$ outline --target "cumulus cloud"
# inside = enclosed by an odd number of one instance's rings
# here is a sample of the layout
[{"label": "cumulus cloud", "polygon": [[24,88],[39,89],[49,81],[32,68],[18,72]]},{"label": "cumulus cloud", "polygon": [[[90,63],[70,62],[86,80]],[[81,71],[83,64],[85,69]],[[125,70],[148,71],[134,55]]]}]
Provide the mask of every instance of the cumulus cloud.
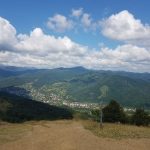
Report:
[{"label": "cumulus cloud", "polygon": [[86,31],[92,31],[92,32],[97,30],[98,24],[95,20],[94,22],[93,19],[90,14],[86,13],[83,13],[83,14],[80,20],[81,25],[84,30],[84,31],[88,32]]},{"label": "cumulus cloud", "polygon": [[43,56],[50,54],[55,54],[59,53],[75,55],[81,55],[85,52],[86,48],[85,46],[82,46],[74,42],[69,38],[67,36],[61,37],[56,38],[56,37],[49,35],[44,34],[41,28],[36,28],[32,31],[31,31],[30,35],[19,35],[18,37],[22,36],[21,37],[20,40],[15,46],[16,50],[17,50],[24,53],[28,53],[36,55]]},{"label": "cumulus cloud", "polygon": [[16,29],[11,25],[9,21],[1,17],[0,18],[0,49],[8,49],[14,44],[17,42],[16,35]]},{"label": "cumulus cloud", "polygon": [[57,14],[52,17],[49,17],[47,24],[48,28],[58,32],[63,32],[69,30],[73,28],[73,22],[71,20],[67,19],[68,18],[60,14]]},{"label": "cumulus cloud", "polygon": [[83,13],[83,8],[78,8],[80,9],[72,9],[72,15],[73,17],[77,17],[77,18],[81,16]]},{"label": "cumulus cloud", "polygon": [[94,33],[98,31],[99,29],[99,24],[103,35],[111,39],[121,41],[127,44],[131,44],[140,46],[149,47],[150,45],[150,25],[146,24],[143,24],[140,19],[136,19],[133,14],[132,14],[126,10],[124,10],[116,14],[114,14],[109,17],[99,21],[94,19],[89,13],[85,12],[84,12],[83,8],[78,8],[80,9],[72,9],[71,15],[67,17],[60,14],[57,14],[52,17],[49,17],[48,21],[47,22],[47,27],[52,30],[58,32],[63,32],[71,30],[75,31],[79,30],[88,31]]},{"label": "cumulus cloud", "polygon": [[103,69],[118,70],[122,70],[140,72],[140,71],[143,72],[148,71],[149,73],[150,59],[150,53],[147,49],[138,47],[137,46],[126,44],[128,45],[123,45],[119,46],[114,49],[111,49],[107,47],[103,47],[100,51],[94,51],[90,53],[90,55],[84,59],[88,59],[85,62],[88,67],[91,68],[93,67],[97,69]]},{"label": "cumulus cloud", "polygon": [[85,26],[83,27],[90,27],[92,22],[92,20],[89,14],[85,13],[84,13],[81,19],[81,23]]},{"label": "cumulus cloud", "polygon": [[47,23],[47,27],[52,30],[58,32],[73,31],[78,31],[76,30],[80,29],[87,32],[88,31],[96,30],[99,26],[98,27],[98,22],[94,22],[92,16],[88,13],[84,12],[83,8],[78,8],[80,9],[72,9],[71,14],[72,15],[66,16],[59,14],[57,14],[52,17],[49,17]]},{"label": "cumulus cloud", "polygon": [[[100,23],[102,27],[102,33],[107,37],[112,39],[117,40],[123,41],[129,43],[139,44],[139,41],[148,40],[150,41],[150,26],[146,24],[142,24],[141,20],[135,18],[131,13],[126,10],[125,10],[113,15],[112,15],[108,18],[107,18],[100,22]],[[141,45],[147,45],[145,44],[150,42],[148,42],[144,43],[141,43]]]},{"label": "cumulus cloud", "polygon": [[[8,30],[3,30],[3,34],[11,34],[9,31],[11,28],[13,32],[13,36],[9,36],[8,35],[9,39],[2,35],[0,44],[0,64],[7,65],[22,66],[26,66],[42,68],[70,67],[77,66],[82,66],[87,68],[98,69],[122,70],[140,72],[150,71],[149,69],[150,63],[150,53],[149,49],[136,46],[132,44],[126,44],[118,46],[114,49],[102,46],[100,50],[92,50],[85,46],[77,43],[73,41],[67,36],[61,37],[56,37],[52,35],[45,34],[41,28],[36,28],[28,34],[16,34],[16,29],[4,18],[4,24],[0,22],[0,29],[5,29],[6,23]],[[1,45],[6,45],[7,48],[1,47]],[[9,47],[7,47],[8,43]]]}]

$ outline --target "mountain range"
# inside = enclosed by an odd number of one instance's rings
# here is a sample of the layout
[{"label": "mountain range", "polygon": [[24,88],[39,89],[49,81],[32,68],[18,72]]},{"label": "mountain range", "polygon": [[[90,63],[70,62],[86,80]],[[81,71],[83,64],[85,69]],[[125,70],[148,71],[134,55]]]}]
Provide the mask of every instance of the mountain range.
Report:
[{"label": "mountain range", "polygon": [[27,97],[36,100],[46,102],[52,104],[57,104],[61,105],[64,101],[67,102],[75,102],[98,103],[103,100],[103,103],[108,103],[111,99],[115,99],[124,106],[135,107],[139,107],[150,108],[150,73],[136,73],[120,71],[91,70],[82,67],[66,68],[45,69],[27,68],[18,67],[10,66],[0,66],[0,91],[7,92],[21,96]]}]

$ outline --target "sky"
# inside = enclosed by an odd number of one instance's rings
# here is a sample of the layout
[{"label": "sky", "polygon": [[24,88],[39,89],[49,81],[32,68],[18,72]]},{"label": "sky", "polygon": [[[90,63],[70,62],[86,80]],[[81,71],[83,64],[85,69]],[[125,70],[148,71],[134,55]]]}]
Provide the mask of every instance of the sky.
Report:
[{"label": "sky", "polygon": [[0,65],[6,65],[26,67],[48,68],[69,67],[82,66],[91,69],[114,70],[136,72],[150,72],[150,1],[146,0],[141,1],[139,0],[126,0],[122,1],[118,0],[46,0],[40,0],[0,0]]}]

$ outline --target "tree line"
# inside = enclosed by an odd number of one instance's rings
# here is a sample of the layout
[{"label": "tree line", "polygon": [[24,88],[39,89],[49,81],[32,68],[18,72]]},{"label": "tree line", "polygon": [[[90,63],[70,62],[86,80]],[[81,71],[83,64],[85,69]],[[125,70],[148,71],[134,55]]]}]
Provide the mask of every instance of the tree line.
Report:
[{"label": "tree line", "polygon": [[[109,104],[105,106],[102,110],[103,116],[103,122],[118,123],[116,122],[121,123],[133,124],[139,126],[143,125],[144,126],[148,126],[150,123],[150,116],[144,109],[138,108],[133,112],[134,113],[129,115],[128,113],[124,111],[123,107],[116,101],[115,100],[111,100]],[[95,120],[100,121],[100,110],[96,109],[97,110],[92,110],[91,112],[92,116]]]}]

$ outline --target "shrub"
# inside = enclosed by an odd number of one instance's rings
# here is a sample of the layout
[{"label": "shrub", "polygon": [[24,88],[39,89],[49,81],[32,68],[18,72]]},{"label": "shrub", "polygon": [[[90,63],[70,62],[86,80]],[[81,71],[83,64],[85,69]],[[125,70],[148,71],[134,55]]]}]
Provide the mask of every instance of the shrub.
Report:
[{"label": "shrub", "polygon": [[133,124],[137,125],[138,126],[145,125],[143,126],[148,126],[150,123],[150,118],[148,114],[148,113],[145,112],[144,109],[136,109],[136,110],[132,117],[132,120],[131,120]]}]

